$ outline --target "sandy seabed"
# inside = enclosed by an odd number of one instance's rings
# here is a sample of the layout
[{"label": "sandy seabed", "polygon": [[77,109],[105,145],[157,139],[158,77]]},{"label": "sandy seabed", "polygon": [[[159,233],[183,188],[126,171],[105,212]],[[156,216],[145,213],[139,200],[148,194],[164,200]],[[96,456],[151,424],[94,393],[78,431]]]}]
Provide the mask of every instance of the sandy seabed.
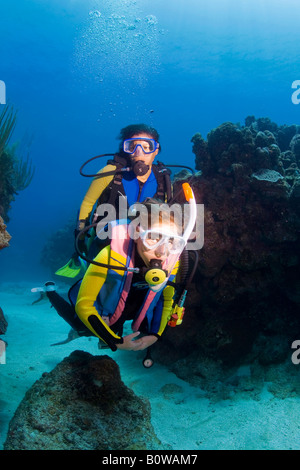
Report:
[{"label": "sandy seabed", "polygon": [[[142,367],[143,352],[121,351],[99,350],[97,338],[81,338],[65,345],[51,346],[51,344],[66,338],[70,328],[57,314],[46,299],[32,305],[38,294],[32,294],[30,288],[39,285],[34,282],[20,284],[0,283],[0,303],[8,323],[8,330],[3,338],[8,344],[6,351],[6,364],[0,364],[0,451],[6,439],[9,423],[26,392],[43,373],[51,371],[54,367],[74,350],[83,350],[95,355],[108,353],[119,365],[123,382],[139,396],[147,397],[151,404],[152,422],[157,437],[165,444],[176,450],[300,450],[300,401],[298,397],[281,399],[277,398],[264,387],[258,400],[245,399],[245,395],[237,391],[231,399],[215,401],[213,396],[208,397],[206,392],[180,379],[165,367],[157,363],[149,370]],[[68,290],[62,284],[58,291],[64,295]]]}]

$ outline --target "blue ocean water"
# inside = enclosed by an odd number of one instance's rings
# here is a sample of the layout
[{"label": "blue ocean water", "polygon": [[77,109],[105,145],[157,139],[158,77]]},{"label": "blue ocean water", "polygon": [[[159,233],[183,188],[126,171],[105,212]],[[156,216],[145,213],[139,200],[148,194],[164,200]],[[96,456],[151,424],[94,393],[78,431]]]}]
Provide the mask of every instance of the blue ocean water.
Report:
[{"label": "blue ocean water", "polygon": [[90,182],[79,176],[80,164],[91,156],[116,151],[118,130],[131,123],[145,122],[157,128],[160,134],[163,151],[160,158],[165,162],[195,164],[190,140],[196,131],[203,135],[227,120],[244,124],[245,117],[252,114],[259,118],[267,116],[279,124],[298,123],[300,108],[291,102],[292,81],[299,79],[299,60],[300,34],[298,24],[300,6],[298,0],[287,0],[284,4],[278,0],[166,0],[162,2],[158,0],[18,0],[18,2],[0,2],[0,79],[6,83],[6,99],[18,112],[18,122],[12,141],[21,140],[25,135],[33,138],[30,154],[36,170],[32,184],[17,196],[10,213],[9,233],[13,236],[10,249],[1,251],[1,278],[14,279],[29,276],[39,269],[40,250],[49,234],[63,225],[66,219],[76,215],[81,200]]}]

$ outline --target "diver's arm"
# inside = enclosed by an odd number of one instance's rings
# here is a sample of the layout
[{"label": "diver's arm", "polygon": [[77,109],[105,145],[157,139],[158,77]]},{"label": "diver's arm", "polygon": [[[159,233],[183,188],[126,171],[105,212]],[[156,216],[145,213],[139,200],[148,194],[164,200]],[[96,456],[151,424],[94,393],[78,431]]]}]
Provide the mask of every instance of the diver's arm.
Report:
[{"label": "diver's arm", "polygon": [[[78,220],[79,220],[77,229],[81,230],[85,227],[85,222],[89,217],[95,204],[103,192],[113,179],[113,175],[109,175],[111,176],[95,177],[93,180],[84,198],[80,207],[79,215]],[[116,165],[107,164],[104,168],[100,170],[99,174],[116,170]]]},{"label": "diver's arm", "polygon": [[134,333],[123,338],[124,342],[125,343],[117,345],[117,348],[120,349],[134,350],[136,351],[140,350],[144,350],[148,348],[158,341],[164,331],[172,311],[173,303],[173,298],[175,290],[173,286],[167,286],[163,291],[160,299],[157,305],[154,310],[150,329],[149,334],[144,336],[140,338],[136,338],[139,334],[139,332]]},{"label": "diver's arm", "polygon": [[[105,342],[114,352],[117,348],[117,344],[122,344],[124,340],[113,332],[101,317],[94,305],[98,295],[106,279],[107,273],[107,268],[102,267],[91,264],[90,265],[82,281],[81,286],[79,291],[75,308],[77,314],[80,319],[92,332],[94,334]],[[99,253],[95,259],[97,262],[106,264],[109,262],[110,246],[107,246]]]}]

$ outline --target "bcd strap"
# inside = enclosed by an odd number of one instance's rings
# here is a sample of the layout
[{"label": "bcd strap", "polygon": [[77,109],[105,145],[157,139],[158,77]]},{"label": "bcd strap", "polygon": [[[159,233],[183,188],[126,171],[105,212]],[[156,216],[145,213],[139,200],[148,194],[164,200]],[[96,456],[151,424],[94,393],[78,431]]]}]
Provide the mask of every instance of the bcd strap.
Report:
[{"label": "bcd strap", "polygon": [[157,181],[157,190],[156,194],[157,198],[158,198],[164,201],[166,195],[167,199],[167,202],[171,199],[172,195],[172,189],[170,176],[171,172],[162,162],[158,161],[157,162],[157,163],[152,165],[153,170],[155,177]]},{"label": "bcd strap", "polygon": [[115,175],[114,173],[112,184],[111,182],[110,188],[110,192],[108,202],[109,204],[116,205],[117,198],[122,184],[122,173],[121,169],[127,167],[128,167],[128,162],[126,158],[122,157],[118,154],[115,154],[114,158],[113,160],[109,160],[108,159],[107,164],[111,164],[116,166]]},{"label": "bcd strap", "polygon": [[[106,162],[117,167],[111,183],[107,189],[109,189],[108,203],[115,206],[119,195],[124,192],[122,185],[122,180],[123,174],[121,169],[129,166],[127,158],[121,157],[119,154],[115,154],[114,158]],[[155,197],[165,201],[165,194],[168,202],[172,196],[172,189],[170,176],[171,172],[163,163],[158,161],[157,163],[152,165],[152,169],[157,182],[157,190],[154,196]],[[104,202],[100,195],[100,197],[98,201],[98,205]]]}]

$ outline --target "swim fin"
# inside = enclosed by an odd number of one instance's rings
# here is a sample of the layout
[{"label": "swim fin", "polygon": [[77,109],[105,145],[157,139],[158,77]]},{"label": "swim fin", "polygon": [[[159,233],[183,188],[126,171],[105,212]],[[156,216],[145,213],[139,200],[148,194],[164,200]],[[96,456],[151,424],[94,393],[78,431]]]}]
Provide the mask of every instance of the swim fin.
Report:
[{"label": "swim fin", "polygon": [[73,329],[71,329],[68,334],[67,338],[66,339],[56,343],[50,345],[53,346],[54,346],[66,344],[80,337],[80,335]]},{"label": "swim fin", "polygon": [[59,269],[54,273],[57,275],[62,276],[70,278],[75,278],[80,272],[82,269],[85,273],[86,267],[86,262],[79,257],[74,258],[73,256],[68,262],[66,265]]}]

